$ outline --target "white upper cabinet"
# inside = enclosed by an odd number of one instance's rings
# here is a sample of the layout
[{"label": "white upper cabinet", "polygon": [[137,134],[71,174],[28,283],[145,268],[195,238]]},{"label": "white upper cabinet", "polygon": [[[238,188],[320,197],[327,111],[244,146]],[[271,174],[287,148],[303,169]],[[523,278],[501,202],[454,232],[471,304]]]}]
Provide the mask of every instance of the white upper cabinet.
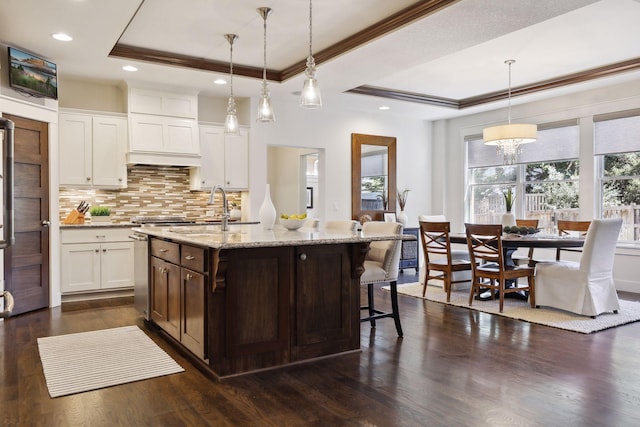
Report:
[{"label": "white upper cabinet", "polygon": [[197,119],[197,96],[165,92],[161,91],[131,88],[129,92],[129,112],[174,117]]},{"label": "white upper cabinet", "polygon": [[191,190],[207,190],[218,184],[224,185],[225,189],[240,190],[246,190],[249,186],[249,134],[247,128],[241,128],[240,136],[226,135],[222,125],[201,125],[199,130],[201,153],[201,167],[191,169]]},{"label": "white upper cabinet", "polygon": [[197,118],[197,96],[130,88],[129,95],[130,143],[127,159],[128,163],[134,163],[185,166],[195,166],[200,164],[200,151]]},{"label": "white upper cabinet", "polygon": [[127,184],[127,172],[125,158],[125,154],[127,143],[127,119],[123,117],[102,116],[86,114],[61,112],[59,116],[60,139],[59,143],[60,157],[60,185],[85,186],[92,186],[104,188],[125,188]]}]

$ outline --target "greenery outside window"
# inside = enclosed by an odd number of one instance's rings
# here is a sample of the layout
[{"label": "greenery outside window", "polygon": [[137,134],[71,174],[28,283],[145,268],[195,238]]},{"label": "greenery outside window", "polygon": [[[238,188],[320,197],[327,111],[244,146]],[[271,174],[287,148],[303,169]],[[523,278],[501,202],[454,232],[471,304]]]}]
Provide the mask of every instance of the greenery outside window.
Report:
[{"label": "greenery outside window", "polygon": [[602,217],[607,218],[619,217],[623,219],[623,224],[619,240],[629,242],[640,243],[640,110],[632,110],[594,117],[594,143],[596,158],[599,168],[600,211]]}]

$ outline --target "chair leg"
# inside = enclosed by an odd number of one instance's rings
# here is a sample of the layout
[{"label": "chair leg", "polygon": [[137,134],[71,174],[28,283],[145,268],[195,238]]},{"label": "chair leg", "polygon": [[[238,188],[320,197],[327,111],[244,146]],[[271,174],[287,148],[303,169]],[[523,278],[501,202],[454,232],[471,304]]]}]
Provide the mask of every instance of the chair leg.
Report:
[{"label": "chair leg", "polygon": [[[370,317],[374,315],[375,314],[374,299],[373,284],[368,284],[368,309],[369,315]],[[371,327],[374,328],[376,327],[376,323],[375,319],[371,319],[370,322]]]},{"label": "chair leg", "polygon": [[[503,311],[504,302],[505,284],[505,280],[503,279],[498,282],[500,283],[499,290],[500,288],[499,297],[499,312],[502,313]],[[493,295],[493,290],[492,293]]]},{"label": "chair leg", "polygon": [[479,293],[479,285],[477,282],[475,277],[472,278],[472,279],[469,297],[469,301],[468,305],[471,306],[473,301],[474,295],[474,294],[476,291],[477,288],[478,290],[478,295]]},{"label": "chair leg", "polygon": [[535,279],[533,274],[532,274],[528,277],[528,281],[529,293],[530,304],[532,308],[536,307],[535,304]]},{"label": "chair leg", "polygon": [[426,293],[426,289],[428,284],[429,276],[429,270],[430,269],[426,268],[425,273],[425,277],[423,287],[422,297],[424,298]]},{"label": "chair leg", "polygon": [[452,287],[451,282],[451,275],[446,273],[443,273],[445,277],[444,278],[444,282],[447,294],[447,298],[446,301],[449,302],[450,302],[451,288]]},{"label": "chair leg", "polygon": [[397,296],[397,281],[391,281],[390,284],[392,311],[393,317],[395,324],[398,336],[403,337],[403,333],[400,320]]}]

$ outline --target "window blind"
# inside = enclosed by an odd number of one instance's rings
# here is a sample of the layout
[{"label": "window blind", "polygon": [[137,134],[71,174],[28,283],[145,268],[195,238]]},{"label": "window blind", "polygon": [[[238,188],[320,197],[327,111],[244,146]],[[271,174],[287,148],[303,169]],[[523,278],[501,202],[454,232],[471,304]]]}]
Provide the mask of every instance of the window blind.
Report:
[{"label": "window blind", "polygon": [[[522,145],[522,152],[518,157],[518,163],[525,163],[553,161],[577,158],[579,154],[579,130],[576,119],[565,122],[539,125],[537,141]],[[468,150],[468,168],[497,166],[502,165],[503,160],[502,156],[497,154],[495,146],[484,145],[481,135],[473,135],[466,138]]]},{"label": "window blind", "polygon": [[610,118],[606,116],[598,117],[594,117],[594,147],[596,155],[631,152],[640,151],[640,110],[634,110],[638,115],[627,116]]}]

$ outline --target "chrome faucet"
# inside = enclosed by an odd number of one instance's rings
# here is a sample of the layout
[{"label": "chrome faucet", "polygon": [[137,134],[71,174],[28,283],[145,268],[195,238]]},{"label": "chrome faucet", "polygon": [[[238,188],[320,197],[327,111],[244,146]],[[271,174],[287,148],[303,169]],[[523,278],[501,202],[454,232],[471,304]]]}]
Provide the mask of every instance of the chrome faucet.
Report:
[{"label": "chrome faucet", "polygon": [[216,184],[211,190],[210,196],[208,202],[209,205],[213,205],[214,201],[215,191],[220,190],[222,194],[223,202],[222,228],[222,231],[228,231],[228,221],[230,216],[229,214],[226,193],[222,185]]}]

